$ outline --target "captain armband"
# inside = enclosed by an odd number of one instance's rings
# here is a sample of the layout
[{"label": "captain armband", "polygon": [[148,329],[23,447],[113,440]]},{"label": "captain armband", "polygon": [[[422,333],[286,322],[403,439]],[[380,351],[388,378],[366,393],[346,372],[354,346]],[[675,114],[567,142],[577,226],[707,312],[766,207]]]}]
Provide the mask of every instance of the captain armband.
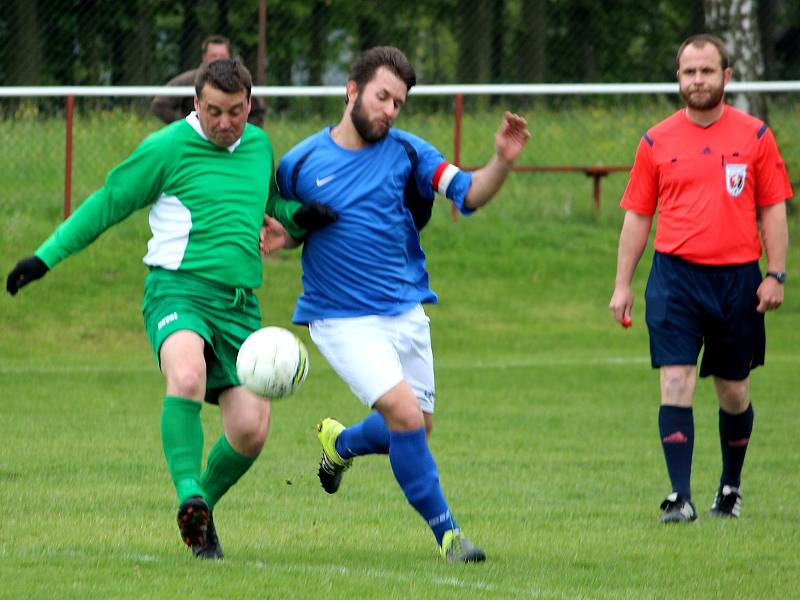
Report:
[{"label": "captain armband", "polygon": [[445,197],[447,190],[452,181],[461,170],[456,166],[444,161],[437,167],[432,180],[432,189]]}]

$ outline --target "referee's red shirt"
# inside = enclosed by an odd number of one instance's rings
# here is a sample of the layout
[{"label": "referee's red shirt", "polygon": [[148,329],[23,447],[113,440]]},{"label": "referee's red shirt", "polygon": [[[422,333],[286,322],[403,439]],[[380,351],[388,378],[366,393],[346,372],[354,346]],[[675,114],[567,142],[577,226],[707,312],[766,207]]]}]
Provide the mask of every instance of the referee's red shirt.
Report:
[{"label": "referee's red shirt", "polygon": [[772,132],[763,122],[726,104],[722,117],[706,129],[690,121],[683,108],[649,130],[640,141],[627,187],[621,201],[623,209],[646,215],[658,214],[654,246],[657,251],[676,256],[693,263],[713,265],[741,264],[759,260],[761,249],[756,218],[756,206],[767,206],[791,198],[792,191],[787,172]]}]

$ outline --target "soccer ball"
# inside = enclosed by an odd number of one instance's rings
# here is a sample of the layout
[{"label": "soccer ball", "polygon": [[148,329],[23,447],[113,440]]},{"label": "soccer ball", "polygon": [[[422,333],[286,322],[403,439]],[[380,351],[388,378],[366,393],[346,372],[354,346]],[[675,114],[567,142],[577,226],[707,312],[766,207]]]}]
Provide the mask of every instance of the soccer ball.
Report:
[{"label": "soccer ball", "polygon": [[302,341],[290,331],[279,327],[270,326],[262,328],[252,333],[243,343],[238,353],[236,365],[238,378],[244,387],[258,396],[276,399],[293,394],[305,380],[308,370],[308,353]]}]

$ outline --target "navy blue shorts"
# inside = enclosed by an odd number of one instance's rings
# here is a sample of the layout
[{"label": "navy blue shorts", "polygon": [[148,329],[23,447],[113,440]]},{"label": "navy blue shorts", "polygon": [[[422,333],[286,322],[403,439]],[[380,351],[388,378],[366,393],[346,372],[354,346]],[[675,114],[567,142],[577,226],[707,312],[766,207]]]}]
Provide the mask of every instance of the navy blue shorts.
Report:
[{"label": "navy blue shorts", "polygon": [[742,380],[747,378],[751,369],[764,364],[765,348],[764,315],[756,311],[757,301],[756,292],[763,278],[757,262],[742,265],[712,266],[693,264],[671,255],[656,252],[646,288],[646,320],[650,336],[651,361],[653,368],[669,365],[696,365],[701,347],[705,346],[700,371],[701,378],[712,375],[731,380]]}]

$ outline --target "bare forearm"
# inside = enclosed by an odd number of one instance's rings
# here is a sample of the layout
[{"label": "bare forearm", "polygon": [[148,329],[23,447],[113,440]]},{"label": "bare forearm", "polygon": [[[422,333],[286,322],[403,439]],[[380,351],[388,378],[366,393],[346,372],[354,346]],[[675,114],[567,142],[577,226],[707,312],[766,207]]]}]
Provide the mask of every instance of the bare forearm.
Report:
[{"label": "bare forearm", "polygon": [[637,265],[645,249],[649,235],[653,217],[628,211],[625,216],[619,242],[615,285],[629,286],[631,282]]},{"label": "bare forearm", "polygon": [[502,185],[512,165],[501,158],[495,153],[487,164],[473,173],[472,183],[465,199],[465,205],[471,209],[475,209],[479,208],[485,204],[495,195]]},{"label": "bare forearm", "polygon": [[530,137],[530,133],[527,129],[527,120],[513,113],[506,112],[494,140],[494,154],[487,164],[473,173],[472,183],[464,201],[466,207],[474,210],[486,204],[497,192],[503,183],[514,162],[519,156]]},{"label": "bare forearm", "polygon": [[761,208],[761,226],[763,243],[767,258],[768,270],[773,272],[778,271],[785,271],[788,245],[788,230],[785,201]]}]

